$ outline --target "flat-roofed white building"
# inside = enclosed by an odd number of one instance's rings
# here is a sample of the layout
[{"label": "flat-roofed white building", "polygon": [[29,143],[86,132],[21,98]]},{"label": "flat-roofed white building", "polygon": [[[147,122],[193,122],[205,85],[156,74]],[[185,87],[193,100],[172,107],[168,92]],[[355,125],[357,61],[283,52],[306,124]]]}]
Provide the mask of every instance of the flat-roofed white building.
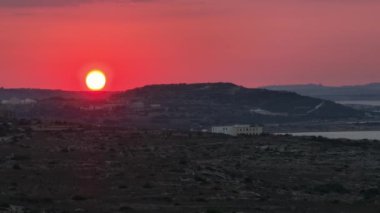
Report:
[{"label": "flat-roofed white building", "polygon": [[243,135],[262,135],[264,130],[262,126],[254,125],[233,125],[231,126],[216,126],[212,127],[211,131],[212,133],[223,134],[234,136]]}]

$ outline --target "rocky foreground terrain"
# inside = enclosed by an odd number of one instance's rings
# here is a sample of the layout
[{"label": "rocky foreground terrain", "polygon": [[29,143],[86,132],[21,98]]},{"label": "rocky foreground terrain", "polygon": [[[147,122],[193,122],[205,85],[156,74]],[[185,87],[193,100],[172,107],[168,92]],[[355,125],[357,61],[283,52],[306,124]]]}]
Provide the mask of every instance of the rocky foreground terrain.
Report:
[{"label": "rocky foreground terrain", "polygon": [[233,138],[206,134],[201,135],[194,133],[134,132],[123,130],[83,129],[51,132],[32,132],[27,135],[0,142],[0,212],[18,213],[25,212],[51,213],[76,212],[106,213],[117,212],[197,212],[202,213],[241,212],[380,212],[380,142],[366,141],[330,140],[319,138],[298,138],[287,136],[266,136]]}]

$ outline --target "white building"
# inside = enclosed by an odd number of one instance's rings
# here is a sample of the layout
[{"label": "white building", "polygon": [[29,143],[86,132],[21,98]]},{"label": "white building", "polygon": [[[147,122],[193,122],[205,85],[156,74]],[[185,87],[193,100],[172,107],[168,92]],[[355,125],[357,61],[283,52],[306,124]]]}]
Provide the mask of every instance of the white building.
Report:
[{"label": "white building", "polygon": [[255,126],[249,125],[235,125],[231,126],[216,126],[212,127],[211,132],[213,133],[224,134],[233,136],[244,135],[259,135],[263,134],[263,127],[256,125]]}]

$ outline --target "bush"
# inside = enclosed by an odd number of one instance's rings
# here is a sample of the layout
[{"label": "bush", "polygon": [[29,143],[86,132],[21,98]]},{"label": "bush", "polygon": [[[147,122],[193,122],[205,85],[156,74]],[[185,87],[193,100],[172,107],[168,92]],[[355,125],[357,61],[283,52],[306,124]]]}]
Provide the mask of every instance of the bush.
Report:
[{"label": "bush", "polygon": [[144,188],[149,189],[154,188],[153,184],[149,182],[148,182],[144,184],[143,187]]},{"label": "bush", "polygon": [[72,200],[77,201],[83,201],[87,200],[87,198],[81,195],[76,195],[72,197]]},{"label": "bush", "polygon": [[322,184],[315,187],[314,188],[315,191],[321,194],[336,193],[341,194],[345,194],[350,192],[349,190],[344,187],[344,186],[339,183],[330,183],[326,184]]},{"label": "bush", "polygon": [[222,211],[217,209],[208,209],[207,208],[206,213],[222,213]]},{"label": "bush", "polygon": [[363,190],[361,192],[362,196],[363,194],[364,199],[369,200],[374,198],[378,196],[379,194],[380,196],[380,192],[378,188],[369,188],[371,189]]}]

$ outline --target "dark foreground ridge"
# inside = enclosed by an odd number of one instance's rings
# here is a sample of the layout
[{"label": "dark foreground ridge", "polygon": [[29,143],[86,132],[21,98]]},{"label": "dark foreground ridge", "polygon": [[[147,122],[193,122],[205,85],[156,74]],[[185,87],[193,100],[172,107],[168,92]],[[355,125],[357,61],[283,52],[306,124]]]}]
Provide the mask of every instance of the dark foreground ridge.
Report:
[{"label": "dark foreground ridge", "polygon": [[380,142],[367,141],[330,140],[319,138],[299,138],[287,136],[265,136],[233,138],[208,134],[154,131],[156,132],[84,128],[53,132],[29,132],[27,136],[22,137],[4,138],[0,145],[0,212],[47,212],[51,213],[78,212],[104,213],[115,212],[197,212],[201,213],[242,212],[378,212],[380,193],[379,182]]}]

